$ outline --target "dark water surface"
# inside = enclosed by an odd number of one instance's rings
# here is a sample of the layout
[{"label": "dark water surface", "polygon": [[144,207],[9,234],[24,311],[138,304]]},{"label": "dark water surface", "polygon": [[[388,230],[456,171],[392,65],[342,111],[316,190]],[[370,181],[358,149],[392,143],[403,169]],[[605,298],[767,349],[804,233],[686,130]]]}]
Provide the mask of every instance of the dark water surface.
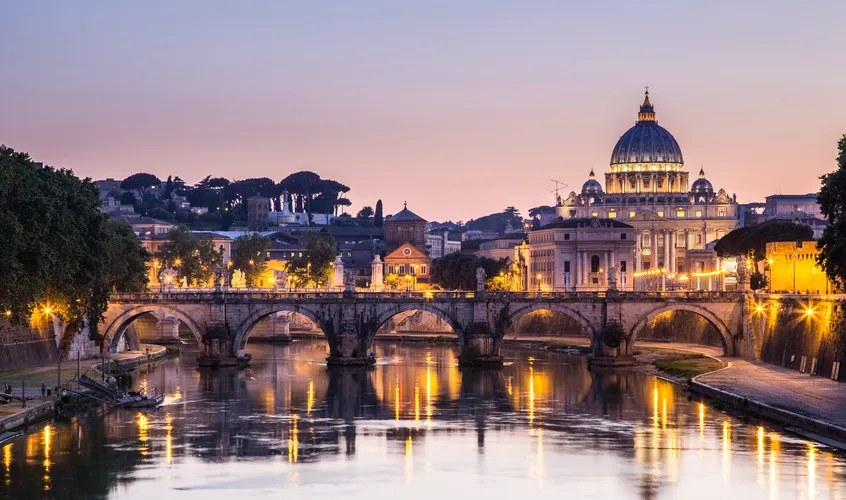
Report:
[{"label": "dark water surface", "polygon": [[327,353],[324,343],[305,341],[286,346],[249,345],[254,365],[241,372],[202,372],[195,370],[193,354],[167,361],[138,378],[138,385],[167,392],[165,406],[152,413],[126,410],[90,412],[67,421],[44,422],[2,448],[3,462],[0,472],[0,499],[76,498],[123,498],[153,500],[176,498],[228,499],[239,498],[425,499],[654,498],[846,498],[845,457],[822,446],[738,420],[708,406],[689,400],[681,388],[646,375],[627,371],[588,371],[585,357],[531,350],[505,349],[508,365],[501,371],[459,372],[453,346],[377,344],[380,363],[373,371],[330,375],[321,362]]}]

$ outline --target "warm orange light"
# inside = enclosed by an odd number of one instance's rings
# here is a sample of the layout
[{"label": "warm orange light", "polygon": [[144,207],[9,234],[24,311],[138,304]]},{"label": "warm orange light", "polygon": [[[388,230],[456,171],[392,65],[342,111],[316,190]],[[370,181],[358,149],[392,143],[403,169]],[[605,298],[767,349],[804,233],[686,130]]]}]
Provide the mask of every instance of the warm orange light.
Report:
[{"label": "warm orange light", "polygon": [[807,316],[812,316],[814,313],[813,309],[809,308],[805,312]]},{"label": "warm orange light", "polygon": [[46,314],[50,314],[51,312],[51,308],[47,307],[44,308],[44,313]]},{"label": "warm orange light", "polygon": [[182,262],[181,259],[177,258],[175,261],[175,265],[178,266],[180,266]]},{"label": "warm orange light", "polygon": [[6,309],[5,314],[7,317],[11,316],[12,312],[11,310],[7,310]]},{"label": "warm orange light", "polygon": [[254,262],[251,258],[249,261],[249,265],[253,265],[254,263]]},{"label": "warm orange light", "polygon": [[757,312],[759,313],[763,312],[764,308],[763,306],[759,305],[756,308]]}]

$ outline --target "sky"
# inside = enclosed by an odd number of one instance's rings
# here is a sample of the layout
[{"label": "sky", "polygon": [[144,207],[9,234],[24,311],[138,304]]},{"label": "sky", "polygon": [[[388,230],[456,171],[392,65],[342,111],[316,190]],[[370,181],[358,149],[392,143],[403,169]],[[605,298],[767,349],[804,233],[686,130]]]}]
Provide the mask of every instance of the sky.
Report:
[{"label": "sky", "polygon": [[646,84],[659,122],[677,138],[693,180],[701,165],[714,186],[736,194],[739,202],[760,201],[769,194],[815,192],[819,176],[835,168],[836,142],[846,131],[846,36],[846,2],[841,0],[579,1],[420,0],[222,1],[213,0],[44,2],[0,0],[3,27],[0,31],[0,142],[53,166],[72,168],[79,176],[121,178],[139,171],[179,176],[191,184],[208,175],[232,178],[269,177],[277,181],[298,170],[309,170],[351,186],[352,213],[382,198],[386,215],[407,207],[428,220],[466,220],[516,205],[525,214],[529,208],[554,202],[554,179],[567,184],[561,195],[580,188],[591,168],[605,174],[615,142],[634,123]]}]

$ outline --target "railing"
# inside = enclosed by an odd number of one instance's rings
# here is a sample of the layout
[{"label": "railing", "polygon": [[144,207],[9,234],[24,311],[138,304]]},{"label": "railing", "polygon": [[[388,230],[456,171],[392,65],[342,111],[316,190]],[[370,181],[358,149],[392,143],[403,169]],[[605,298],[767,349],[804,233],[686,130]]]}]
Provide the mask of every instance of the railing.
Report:
[{"label": "railing", "polygon": [[199,289],[177,288],[168,290],[133,293],[114,294],[111,300],[115,302],[179,302],[202,301],[225,299],[242,301],[247,300],[265,301],[270,300],[347,300],[351,299],[370,300],[407,300],[462,301],[483,297],[487,300],[527,300],[594,301],[598,299],[633,301],[646,301],[684,299],[691,300],[726,300],[735,301],[740,298],[742,292],[730,291],[664,291],[562,292],[530,291],[511,292],[507,291],[486,291],[482,294],[470,291],[429,291],[395,290],[376,292],[361,290],[347,292],[323,289],[275,290],[264,288],[245,288],[217,290],[205,288]]}]

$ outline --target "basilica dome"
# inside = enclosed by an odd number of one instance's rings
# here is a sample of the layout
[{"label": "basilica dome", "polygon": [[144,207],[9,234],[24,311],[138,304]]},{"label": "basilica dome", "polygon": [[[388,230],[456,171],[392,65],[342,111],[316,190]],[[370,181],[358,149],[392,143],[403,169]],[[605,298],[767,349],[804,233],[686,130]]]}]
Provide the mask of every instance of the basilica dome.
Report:
[{"label": "basilica dome", "polygon": [[595,179],[595,175],[592,168],[589,175],[589,180],[583,184],[582,190],[582,194],[602,194],[603,192],[601,184]]},{"label": "basilica dome", "polygon": [[708,194],[713,193],[713,187],[711,183],[705,178],[704,169],[701,168],[700,170],[698,179],[692,183],[691,188],[691,192],[697,194]]},{"label": "basilica dome", "polygon": [[647,170],[646,166],[631,165],[638,164],[660,165],[657,170],[680,170],[684,163],[681,150],[677,142],[670,132],[657,124],[653,105],[649,102],[649,95],[648,90],[639,111],[637,123],[623,134],[616,144],[613,150],[610,163],[612,171],[616,171],[615,166],[632,166],[631,170]]}]

